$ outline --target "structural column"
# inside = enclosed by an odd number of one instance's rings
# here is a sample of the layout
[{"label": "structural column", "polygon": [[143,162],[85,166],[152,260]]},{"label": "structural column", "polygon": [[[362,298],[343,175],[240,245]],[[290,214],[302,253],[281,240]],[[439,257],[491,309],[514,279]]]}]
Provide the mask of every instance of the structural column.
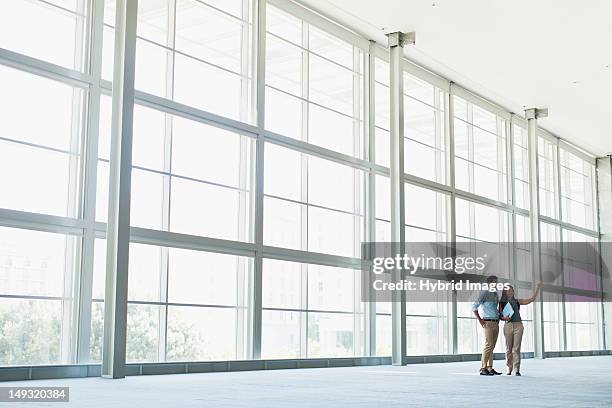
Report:
[{"label": "structural column", "polygon": [[128,276],[130,229],[130,209],[134,88],[136,41],[137,7],[138,0],[116,0],[116,11],[115,42],[112,102],[111,147],[108,221],[107,228],[107,255],[103,349],[102,366],[102,376],[108,378],[125,378]]},{"label": "structural column", "polygon": [[[449,232],[447,239],[452,243],[450,256],[456,257],[456,198],[455,187],[456,183],[455,176],[455,153],[454,130],[454,106],[453,89],[454,83],[450,82],[445,104],[444,128],[448,130],[448,164],[446,167],[446,178],[451,187],[451,193],[446,215],[447,223],[446,227]],[[450,354],[458,354],[458,326],[457,291],[454,289],[451,293],[450,305],[448,310],[449,318],[449,334],[448,349]]]},{"label": "structural column", "polygon": [[254,32],[253,53],[256,57],[253,75],[256,79],[253,90],[256,101],[253,113],[256,119],[259,132],[254,149],[256,163],[252,181],[255,192],[255,199],[252,208],[252,214],[255,225],[254,226],[253,237],[256,248],[256,253],[253,264],[253,272],[251,276],[248,322],[248,332],[247,359],[260,359],[262,346],[262,301],[263,259],[263,213],[264,191],[264,155],[265,151],[263,131],[265,127],[265,57],[266,35],[265,31],[266,23],[266,2],[262,0],[253,2],[253,13],[256,23]]},{"label": "structural column", "polygon": [[[391,241],[393,242],[392,255],[404,250],[405,232],[404,182],[403,178],[404,170],[404,144],[403,69],[402,65],[403,57],[403,45],[408,44],[413,44],[415,39],[415,33],[407,33],[396,32],[388,34],[390,75],[390,164],[391,226]],[[394,291],[392,298],[392,365],[404,365],[406,360],[406,291]],[[392,279],[395,283],[402,280],[402,271],[394,269]]]},{"label": "structural column", "polygon": [[[528,139],[529,171],[530,205],[530,219],[532,270],[532,283],[535,289],[535,283],[541,279],[540,249],[539,210],[538,147],[537,124],[537,119],[541,117],[547,117],[548,113],[547,109],[540,109],[533,108],[525,110],[525,118],[527,119]],[[534,304],[533,312],[534,336],[534,355],[538,358],[544,358],[544,330],[542,294],[540,292],[539,299]]]},{"label": "structural column", "polygon": [[[364,97],[364,133],[368,135],[366,149],[366,159],[372,163],[375,163],[376,134],[375,125],[375,95],[374,88],[375,78],[376,44],[374,41],[370,41],[364,78],[363,77],[364,84],[363,88],[365,92]],[[367,178],[365,211],[366,215],[365,232],[367,242],[376,242],[376,172],[370,171]],[[366,304],[365,322],[366,342],[365,352],[369,356],[376,356],[376,299],[371,299]],[[361,285],[366,285],[363,281]]]},{"label": "structural column", "polygon": [[600,251],[601,257],[600,264],[602,299],[601,309],[600,342],[600,349],[612,349],[612,338],[606,334],[612,333],[610,330],[606,330],[612,323],[612,317],[609,312],[611,309],[604,306],[612,301],[612,282],[610,274],[612,267],[612,252],[610,248],[612,240],[612,156],[605,156],[597,159],[596,163],[598,218],[598,224],[600,235]]}]

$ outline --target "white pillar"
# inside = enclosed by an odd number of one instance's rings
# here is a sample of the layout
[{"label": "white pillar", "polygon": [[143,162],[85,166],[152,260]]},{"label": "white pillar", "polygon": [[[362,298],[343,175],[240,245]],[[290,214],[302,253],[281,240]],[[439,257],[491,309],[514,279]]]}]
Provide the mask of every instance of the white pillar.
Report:
[{"label": "white pillar", "polygon": [[130,229],[130,205],[131,183],[133,120],[137,9],[138,0],[117,0],[116,6],[115,46],[112,103],[111,146],[108,220],[107,229],[107,256],[102,376],[106,378],[125,378],[128,276]]},{"label": "white pillar", "polygon": [[258,0],[253,3],[253,11],[256,22],[254,48],[254,53],[256,57],[255,72],[256,80],[254,86],[254,90],[256,101],[254,112],[257,122],[257,126],[260,131],[257,136],[255,148],[255,158],[256,162],[253,182],[254,188],[253,218],[254,222],[254,241],[256,248],[256,253],[253,265],[252,283],[250,295],[250,310],[248,322],[248,331],[249,338],[247,348],[247,357],[251,359],[260,359],[262,343],[262,290],[263,268],[263,212],[264,190],[264,137],[262,133],[265,127],[265,55],[266,35],[265,31],[266,21],[266,1]]},{"label": "white pillar", "polygon": [[[414,43],[415,33],[406,34],[399,32],[388,34],[390,56],[389,60],[390,68],[390,182],[391,204],[391,241],[396,244],[393,253],[397,253],[404,250],[405,234],[404,179],[404,138],[403,69],[402,65],[403,57],[403,46],[408,43]],[[404,365],[406,360],[406,295],[404,291],[394,291],[392,298],[392,365]],[[403,278],[400,270],[393,270],[392,280],[397,283]]]},{"label": "white pillar", "polygon": [[[530,205],[530,225],[532,248],[531,246],[532,264],[532,282],[535,290],[535,283],[541,279],[539,215],[538,156],[537,118],[547,116],[547,110],[543,110],[533,108],[525,110],[525,118],[527,119],[528,139],[529,171]],[[534,304],[533,312],[534,338],[534,355],[538,358],[544,358],[544,331],[542,294],[540,293],[539,298]]]}]

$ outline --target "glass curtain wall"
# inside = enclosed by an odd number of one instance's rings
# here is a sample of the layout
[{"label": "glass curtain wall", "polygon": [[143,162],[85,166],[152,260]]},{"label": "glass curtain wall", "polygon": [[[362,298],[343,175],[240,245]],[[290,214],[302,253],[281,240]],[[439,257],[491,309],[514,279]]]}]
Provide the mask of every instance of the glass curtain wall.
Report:
[{"label": "glass curtain wall", "polygon": [[[127,362],[215,361],[253,358],[254,276],[262,276],[261,358],[311,358],[387,356],[391,353],[391,304],[379,303],[371,308],[360,301],[360,242],[390,240],[389,150],[390,87],[387,51],[293,3],[274,0],[143,0],[139,2],[136,50],[127,344]],[[0,311],[0,366],[85,363],[101,361],[104,306],[115,11],[115,1],[15,0],[0,13],[0,109],[4,114],[0,126]],[[525,242],[530,240],[528,141],[525,122],[405,60],[404,84],[405,234],[407,241],[442,241]],[[598,238],[594,159],[542,131],[538,143],[541,242],[595,242]],[[478,352],[483,339],[467,305],[459,304],[455,318],[448,298],[434,303],[407,303],[407,350],[410,355]],[[544,304],[545,347],[547,351],[600,349],[602,320],[599,303],[572,302],[587,288],[594,298],[600,288],[578,287],[568,266],[549,291],[559,302]],[[514,283],[519,295],[531,292],[529,246],[516,244],[500,278]],[[526,307],[523,316],[527,332],[523,350],[532,351],[532,308]],[[458,345],[449,341],[456,318]],[[263,219],[256,212],[261,199]]]},{"label": "glass curtain wall", "polygon": [[[85,125],[88,101],[91,96],[88,72],[87,22],[90,17],[89,9],[82,2],[46,1],[18,1],[3,5],[0,15],[0,48],[3,54],[0,69],[0,108],[3,112],[0,124],[0,185],[2,191],[0,202],[0,323],[0,365],[62,364],[74,361],[77,326],[75,320],[78,297],[83,208],[80,200],[84,179]],[[55,71],[70,72],[73,78],[33,69],[27,64],[29,59]],[[33,32],[45,32],[45,35],[33,36]],[[17,59],[25,63],[10,63]]]},{"label": "glass curtain wall", "polygon": [[604,347],[603,338],[600,275],[601,271],[593,259],[577,254],[577,250],[569,250],[583,243],[597,244],[599,237],[599,228],[597,220],[596,201],[595,159],[540,130],[538,141],[540,216],[540,234],[542,243],[547,242],[546,247],[561,254],[563,273],[553,279],[553,287],[545,295],[554,301],[544,304],[544,339],[546,350],[553,351],[571,351],[596,350]]},{"label": "glass curtain wall", "polygon": [[612,167],[611,156],[597,158],[597,197],[598,209],[597,214],[599,219],[602,256],[605,267],[602,264],[602,273],[605,277],[602,279],[603,285],[602,290],[604,295],[603,312],[604,336],[604,343],[606,350],[612,350],[612,305],[610,298],[612,291],[609,272],[604,272],[610,270],[611,260],[611,254],[609,250],[609,243],[612,239],[611,231],[612,210]]}]

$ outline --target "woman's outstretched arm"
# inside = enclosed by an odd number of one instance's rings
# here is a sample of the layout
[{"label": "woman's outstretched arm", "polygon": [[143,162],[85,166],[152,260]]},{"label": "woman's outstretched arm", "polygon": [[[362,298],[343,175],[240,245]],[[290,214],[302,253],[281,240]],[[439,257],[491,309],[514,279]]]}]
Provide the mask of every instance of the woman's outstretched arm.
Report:
[{"label": "woman's outstretched arm", "polygon": [[533,302],[537,297],[540,290],[543,285],[542,281],[540,281],[537,285],[535,290],[531,298],[525,299],[518,299],[518,303],[521,305],[527,305]]}]

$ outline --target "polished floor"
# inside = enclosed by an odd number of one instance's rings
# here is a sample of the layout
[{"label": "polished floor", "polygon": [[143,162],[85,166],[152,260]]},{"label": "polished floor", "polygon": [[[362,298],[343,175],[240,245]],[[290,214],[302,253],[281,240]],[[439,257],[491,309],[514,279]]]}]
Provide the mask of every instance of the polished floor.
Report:
[{"label": "polished floor", "polygon": [[[283,370],[128,377],[121,380],[90,378],[4,382],[1,386],[70,386],[70,403],[23,403],[24,406],[77,407],[161,407],[247,407],[251,408],[302,407],[316,408],[335,407],[474,407],[482,406],[539,407],[612,407],[612,356],[552,358],[544,360],[528,359],[523,361],[523,377],[505,376],[486,377],[477,375],[479,362],[423,364],[400,367],[386,366]],[[503,362],[496,360],[496,369],[503,370]],[[15,403],[4,404],[0,406],[15,406]]]}]

